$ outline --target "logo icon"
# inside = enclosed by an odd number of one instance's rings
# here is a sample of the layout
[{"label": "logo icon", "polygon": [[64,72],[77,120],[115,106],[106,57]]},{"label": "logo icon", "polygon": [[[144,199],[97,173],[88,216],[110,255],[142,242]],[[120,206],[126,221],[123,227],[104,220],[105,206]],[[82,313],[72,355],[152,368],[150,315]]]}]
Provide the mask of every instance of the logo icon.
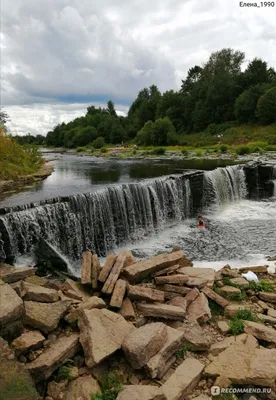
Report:
[{"label": "logo icon", "polygon": [[211,389],[211,394],[212,396],[216,396],[220,395],[220,387],[218,386],[212,386]]}]

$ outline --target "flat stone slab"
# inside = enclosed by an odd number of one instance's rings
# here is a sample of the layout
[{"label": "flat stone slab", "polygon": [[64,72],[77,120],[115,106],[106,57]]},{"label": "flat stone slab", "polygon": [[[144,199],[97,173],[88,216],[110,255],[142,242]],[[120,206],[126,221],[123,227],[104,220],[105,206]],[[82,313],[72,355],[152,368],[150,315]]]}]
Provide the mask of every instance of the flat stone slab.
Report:
[{"label": "flat stone slab", "polygon": [[207,287],[204,287],[202,290],[203,293],[209,298],[214,301],[222,307],[224,308],[230,304],[228,300],[227,300],[211,289]]},{"label": "flat stone slab", "polygon": [[151,258],[151,259],[134,263],[128,267],[124,268],[123,275],[127,277],[129,281],[134,282],[140,282],[144,279],[153,274],[171,266],[178,264],[181,259],[185,257],[183,251],[175,251],[177,252],[161,254]]},{"label": "flat stone slab", "polygon": [[27,352],[38,348],[41,347],[45,339],[45,337],[38,331],[29,331],[24,333],[19,337],[12,342],[11,346],[15,351],[17,355],[23,354]]},{"label": "flat stone slab", "polygon": [[191,303],[187,310],[187,314],[189,322],[198,322],[199,324],[203,324],[207,322],[211,317],[211,313],[208,302],[207,297],[203,294],[205,293],[200,293],[198,297]]},{"label": "flat stone slab", "polygon": [[141,301],[146,300],[144,301],[155,302],[164,302],[164,292],[160,290],[154,289],[140,285],[128,285],[128,295],[131,300]]},{"label": "flat stone slab", "polygon": [[47,333],[57,328],[60,319],[64,317],[71,304],[71,300],[66,300],[53,303],[41,303],[30,301],[24,301],[25,310],[25,314],[24,319],[25,324],[41,330],[42,332]]},{"label": "flat stone slab", "polygon": [[162,389],[157,387],[158,386],[144,385],[130,385],[124,387],[123,391],[121,391],[118,395],[116,400],[167,400],[165,396],[162,392]]},{"label": "flat stone slab", "polygon": [[150,323],[139,328],[130,333],[125,339],[122,345],[123,351],[127,359],[130,363],[134,369],[139,369],[146,365],[150,358],[160,351],[165,344],[168,336],[167,326],[162,323]]},{"label": "flat stone slab", "polygon": [[47,348],[37,359],[30,363],[25,366],[29,370],[35,381],[39,381],[48,379],[56,369],[57,369],[65,362],[69,359],[73,357],[80,349],[79,340],[79,336],[77,333],[73,333],[72,335],[68,337],[66,336],[58,338],[56,342],[53,343],[51,347]]},{"label": "flat stone slab", "polygon": [[25,278],[30,276],[35,275],[35,269],[31,267],[15,267],[5,264],[0,264],[0,278],[6,283],[12,283],[21,280],[25,279]]},{"label": "flat stone slab", "polygon": [[135,327],[129,323],[120,315],[105,309],[100,310],[96,309],[81,311],[78,321],[80,332],[80,342],[83,348],[85,354],[87,367],[92,367],[99,363],[111,355],[116,351],[121,348],[123,342],[126,337]]},{"label": "flat stone slab", "polygon": [[16,292],[11,288],[9,284],[1,284],[0,287],[0,331],[4,327],[18,319],[23,315],[24,308],[22,299],[18,296]]},{"label": "flat stone slab", "polygon": [[211,364],[208,365],[205,369],[205,374],[211,376],[224,376],[230,379],[232,384],[251,385],[249,384],[272,387],[275,383],[276,371],[276,365],[275,361],[276,357],[276,349],[268,349],[264,348],[260,349],[248,341],[248,344],[238,343],[233,343],[225,350],[218,355]]},{"label": "flat stone slab", "polygon": [[268,327],[262,324],[250,321],[244,321],[244,331],[247,333],[252,335],[258,339],[274,343],[276,344],[276,331],[274,328]]},{"label": "flat stone slab", "polygon": [[167,399],[168,400],[181,400],[191,393],[192,391],[197,385],[201,377],[202,373],[204,369],[204,364],[197,360],[192,358],[187,358],[181,365],[177,367],[175,371],[162,387],[162,389]]},{"label": "flat stone slab", "polygon": [[243,288],[247,288],[249,287],[249,283],[245,278],[241,277],[236,277],[238,278],[234,278],[230,279],[230,282],[235,285],[239,285],[238,286]]},{"label": "flat stone slab", "polygon": [[14,353],[9,347],[7,342],[0,337],[0,396],[1,400],[38,400],[41,398],[36,391],[33,381],[28,371],[23,368],[21,363],[18,362],[15,358]]},{"label": "flat stone slab", "polygon": [[128,298],[124,298],[122,306],[119,312],[126,320],[131,320],[131,321],[135,320],[136,317],[134,309],[131,300]]},{"label": "flat stone slab", "polygon": [[[223,340],[219,342],[213,344],[209,350],[210,354],[215,355],[217,355],[228,348],[228,347],[234,343],[240,343],[244,344],[247,340],[248,338],[248,334],[244,333],[236,336],[231,336],[227,337]],[[258,345],[258,342],[255,338],[255,342],[257,348]]]},{"label": "flat stone slab", "polygon": [[49,289],[45,287],[29,283],[24,282],[22,283],[22,287],[24,294],[24,300],[34,301],[39,302],[46,303],[50,303],[58,301],[60,297],[57,291],[53,289]]},{"label": "flat stone slab", "polygon": [[[183,275],[187,275],[191,278],[195,278],[198,279],[198,283],[199,285],[201,281],[204,287],[204,285],[206,285],[212,287],[214,283],[215,275],[215,270],[211,268],[205,268],[187,267],[183,267],[178,270],[178,273],[185,274]],[[190,280],[187,285],[190,286],[191,284],[192,280]],[[196,283],[196,279],[193,286],[197,286]],[[190,281],[190,285],[189,284]]]},{"label": "flat stone slab", "polygon": [[258,295],[259,298],[265,301],[272,303],[276,303],[276,293],[264,292],[260,292]]},{"label": "flat stone slab", "polygon": [[250,309],[252,307],[251,304],[243,304],[245,305],[239,304],[229,304],[229,305],[225,307],[225,315],[232,317],[235,317],[236,313],[240,310]]},{"label": "flat stone slab", "polygon": [[241,294],[241,290],[240,289],[233,286],[226,285],[220,288],[221,295],[222,294],[227,296],[231,295],[229,296],[233,295],[237,295]]},{"label": "flat stone slab", "polygon": [[182,307],[174,306],[166,304],[146,304],[138,303],[137,306],[138,310],[140,310],[144,316],[148,316],[153,317],[167,319],[179,320],[183,320],[185,318],[186,314],[185,310]]},{"label": "flat stone slab", "polygon": [[163,373],[166,369],[166,365],[169,360],[179,349],[181,345],[184,333],[176,329],[170,328],[172,327],[167,326],[167,339],[164,345],[159,352],[149,359],[146,365],[146,368],[149,374],[152,379],[157,378],[162,379]]}]

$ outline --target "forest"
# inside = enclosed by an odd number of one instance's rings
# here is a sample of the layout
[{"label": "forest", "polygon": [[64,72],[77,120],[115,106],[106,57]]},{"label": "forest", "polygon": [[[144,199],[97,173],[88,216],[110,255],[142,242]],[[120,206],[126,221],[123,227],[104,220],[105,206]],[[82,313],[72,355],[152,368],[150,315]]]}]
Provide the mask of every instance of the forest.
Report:
[{"label": "forest", "polygon": [[268,66],[266,61],[256,58],[249,62],[244,71],[245,53],[231,49],[223,49],[217,52],[212,53],[208,61],[201,66],[196,65],[190,68],[178,91],[171,90],[161,93],[157,86],[153,85],[140,91],[130,107],[127,116],[117,116],[115,104],[110,100],[105,108],[97,108],[92,105],[87,108],[86,115],[78,118],[68,123],[61,123],[48,132],[46,139],[41,135],[17,137],[17,141],[22,144],[44,144],[48,146],[72,148],[90,145],[96,149],[108,144],[130,143],[145,146],[185,145],[185,137],[194,133],[201,133],[215,136],[222,134],[225,130],[238,125],[269,125],[276,122],[276,70]]}]

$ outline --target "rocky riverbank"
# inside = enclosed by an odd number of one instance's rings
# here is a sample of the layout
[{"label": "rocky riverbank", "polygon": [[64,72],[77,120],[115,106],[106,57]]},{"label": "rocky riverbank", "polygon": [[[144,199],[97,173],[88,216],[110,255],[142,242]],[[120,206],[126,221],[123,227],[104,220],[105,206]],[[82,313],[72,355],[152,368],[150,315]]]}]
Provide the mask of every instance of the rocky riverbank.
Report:
[{"label": "rocky riverbank", "polygon": [[33,183],[41,181],[45,179],[49,176],[51,175],[54,170],[54,166],[52,165],[50,161],[46,161],[37,172],[27,175],[16,178],[18,179],[12,180],[7,180],[1,181],[0,179],[0,195],[4,193],[11,192],[13,192],[22,187]]},{"label": "rocky riverbank", "polygon": [[[190,399],[205,400],[210,399],[213,385],[223,389],[256,389],[257,393],[251,399],[276,399],[276,274],[268,274],[266,266],[256,266],[239,270],[226,266],[217,272],[210,268],[195,268],[180,250],[176,249],[169,253],[161,254],[150,259],[137,262],[129,251],[123,251],[118,254],[110,254],[102,267],[96,255],[89,252],[83,254],[81,279],[77,282],[70,279],[56,280],[36,276],[36,269],[28,267],[16,268],[0,263],[0,292],[1,298],[0,321],[0,384],[2,400],[29,400],[43,398],[49,400],[114,400],[171,400]],[[259,277],[259,282],[249,282],[241,275],[249,270]],[[248,395],[232,395],[215,398],[250,399]]]}]

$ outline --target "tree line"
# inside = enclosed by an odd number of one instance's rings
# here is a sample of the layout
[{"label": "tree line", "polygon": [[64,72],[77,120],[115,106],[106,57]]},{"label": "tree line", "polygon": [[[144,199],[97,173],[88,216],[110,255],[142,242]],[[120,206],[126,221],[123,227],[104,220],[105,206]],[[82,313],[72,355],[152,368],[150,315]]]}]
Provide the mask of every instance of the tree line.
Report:
[{"label": "tree line", "polygon": [[[220,51],[212,53],[208,61],[201,66],[197,65],[189,69],[186,77],[183,81],[179,91],[171,90],[161,93],[157,86],[153,85],[140,91],[130,107],[126,117],[117,115],[114,103],[110,100],[105,108],[88,107],[86,115],[75,119],[68,123],[61,123],[48,133],[45,140],[45,144],[51,146],[73,148],[79,146],[91,145],[97,148],[103,147],[105,143],[118,144],[131,141],[140,145],[174,145],[181,144],[181,135],[202,132],[213,135],[219,134],[228,128],[236,124],[271,124],[276,122],[276,72],[266,61],[256,58],[249,62],[245,70],[241,70],[245,60],[244,52],[231,49],[224,49]],[[35,140],[40,144],[43,138],[39,134]],[[29,137],[21,137],[21,143]]]}]

